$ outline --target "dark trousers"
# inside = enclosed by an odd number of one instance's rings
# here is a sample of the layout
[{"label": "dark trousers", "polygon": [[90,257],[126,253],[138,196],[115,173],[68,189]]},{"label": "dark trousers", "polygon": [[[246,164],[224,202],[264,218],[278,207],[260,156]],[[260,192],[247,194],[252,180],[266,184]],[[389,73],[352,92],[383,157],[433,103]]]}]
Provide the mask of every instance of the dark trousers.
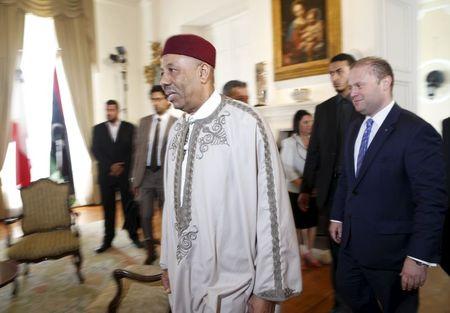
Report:
[{"label": "dark trousers", "polygon": [[380,312],[389,313],[412,313],[417,312],[418,306],[418,291],[403,291],[401,288],[401,279],[399,271],[374,269],[365,267],[358,263],[352,255],[351,247],[341,248],[339,255],[339,261],[336,276],[337,288],[347,304],[350,306],[354,313],[376,313]]},{"label": "dark trousers", "polygon": [[350,310],[344,301],[337,288],[336,283],[336,274],[339,261],[339,255],[340,245],[333,241],[330,236],[328,230],[329,225],[330,221],[329,219],[335,192],[337,188],[338,179],[337,177],[332,179],[328,198],[323,208],[319,211],[322,218],[325,232],[328,237],[330,248],[331,255],[332,259],[331,270],[331,279],[334,291],[335,291],[334,307],[340,312],[344,313],[350,312]]},{"label": "dark trousers", "polygon": [[[136,216],[132,217],[126,211],[132,198],[129,187],[129,183],[126,174],[119,177],[108,176],[108,178],[103,179],[100,184],[101,198],[104,211],[104,227],[105,231],[103,243],[109,245],[112,241],[115,235],[115,228],[116,206],[115,199],[117,190],[120,190],[123,213],[125,219],[132,218],[137,218]],[[128,231],[130,239],[134,240],[138,239],[136,227],[128,227],[127,231]],[[128,225],[136,225],[136,223],[125,223]]]},{"label": "dark trousers", "polygon": [[[144,176],[143,181],[139,189],[139,194],[138,199],[140,208],[141,220],[141,225],[144,235],[144,239],[151,241],[153,240],[152,227],[152,221],[155,208],[159,207],[162,208],[164,201],[163,178],[163,171],[164,170],[160,169],[155,172],[151,171],[150,169],[146,169]],[[155,207],[155,202],[157,204]]]}]

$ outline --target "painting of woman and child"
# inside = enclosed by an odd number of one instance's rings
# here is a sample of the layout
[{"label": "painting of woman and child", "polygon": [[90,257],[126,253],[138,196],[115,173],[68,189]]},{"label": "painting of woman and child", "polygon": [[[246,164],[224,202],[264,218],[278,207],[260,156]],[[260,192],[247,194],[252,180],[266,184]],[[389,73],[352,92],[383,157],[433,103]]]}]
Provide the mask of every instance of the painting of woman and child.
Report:
[{"label": "painting of woman and child", "polygon": [[[275,72],[277,80],[320,74],[316,71],[322,71],[327,69],[322,66],[328,62],[327,61],[340,47],[340,7],[339,0],[273,0],[273,5],[275,45]],[[280,79],[280,76],[287,76]]]}]

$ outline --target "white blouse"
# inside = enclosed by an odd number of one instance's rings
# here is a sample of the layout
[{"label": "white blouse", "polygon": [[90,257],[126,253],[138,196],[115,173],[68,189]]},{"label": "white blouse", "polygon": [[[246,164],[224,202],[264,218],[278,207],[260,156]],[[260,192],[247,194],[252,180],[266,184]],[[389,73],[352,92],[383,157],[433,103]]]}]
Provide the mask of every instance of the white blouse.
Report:
[{"label": "white blouse", "polygon": [[284,168],[288,190],[289,192],[294,193],[299,193],[299,188],[291,182],[303,176],[303,174],[307,153],[307,149],[301,139],[296,133],[290,137],[283,140],[281,144],[282,144],[281,153],[281,160]]}]

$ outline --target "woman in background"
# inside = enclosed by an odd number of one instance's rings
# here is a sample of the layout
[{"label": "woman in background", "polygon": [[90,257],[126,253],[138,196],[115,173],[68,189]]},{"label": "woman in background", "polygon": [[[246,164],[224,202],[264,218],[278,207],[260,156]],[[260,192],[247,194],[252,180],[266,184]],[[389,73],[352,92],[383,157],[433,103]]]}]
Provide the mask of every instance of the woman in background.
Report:
[{"label": "woman in background", "polygon": [[312,254],[312,250],[316,235],[316,229],[318,222],[318,215],[317,208],[312,200],[309,208],[304,212],[298,207],[297,200],[299,194],[309,141],[312,129],[313,120],[311,114],[304,110],[300,110],[296,112],[293,121],[293,135],[282,141],[281,158],[285,171],[288,189],[296,227],[297,229],[297,237],[300,243],[307,247],[302,253],[302,257],[307,265],[315,267],[321,266],[321,264]]}]

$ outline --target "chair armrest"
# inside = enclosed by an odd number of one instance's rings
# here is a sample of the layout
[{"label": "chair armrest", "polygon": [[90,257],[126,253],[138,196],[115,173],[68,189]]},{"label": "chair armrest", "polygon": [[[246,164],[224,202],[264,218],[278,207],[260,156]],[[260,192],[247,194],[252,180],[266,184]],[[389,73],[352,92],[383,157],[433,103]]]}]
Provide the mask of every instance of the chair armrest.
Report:
[{"label": "chair armrest", "polygon": [[80,233],[80,231],[77,222],[78,218],[80,215],[80,213],[75,211],[73,211],[73,208],[69,208],[69,212],[71,217],[71,222],[70,224],[72,229],[73,226],[73,231],[74,231],[77,237],[79,237]]},{"label": "chair armrest", "polygon": [[70,208],[69,210],[71,217],[71,225],[75,225],[79,216],[80,216],[80,213],[75,211],[72,211],[74,210]]},{"label": "chair armrest", "polygon": [[0,222],[1,222],[5,225],[6,231],[6,246],[9,247],[11,246],[11,225],[23,219],[23,212],[22,208],[18,208],[16,209],[11,209],[5,210],[0,213]]},{"label": "chair armrest", "polygon": [[5,225],[9,225],[14,223],[22,219],[23,219],[23,212],[22,208],[18,208],[16,209],[9,209],[4,211],[0,213],[0,221],[4,223]]},{"label": "chair armrest", "polygon": [[117,289],[116,294],[112,301],[110,303],[108,309],[108,313],[116,313],[119,305],[121,301],[122,291],[122,278],[126,278],[137,281],[142,282],[155,282],[161,280],[162,274],[150,275],[143,275],[139,274],[123,269],[117,269],[113,271],[113,276],[117,285]]}]

